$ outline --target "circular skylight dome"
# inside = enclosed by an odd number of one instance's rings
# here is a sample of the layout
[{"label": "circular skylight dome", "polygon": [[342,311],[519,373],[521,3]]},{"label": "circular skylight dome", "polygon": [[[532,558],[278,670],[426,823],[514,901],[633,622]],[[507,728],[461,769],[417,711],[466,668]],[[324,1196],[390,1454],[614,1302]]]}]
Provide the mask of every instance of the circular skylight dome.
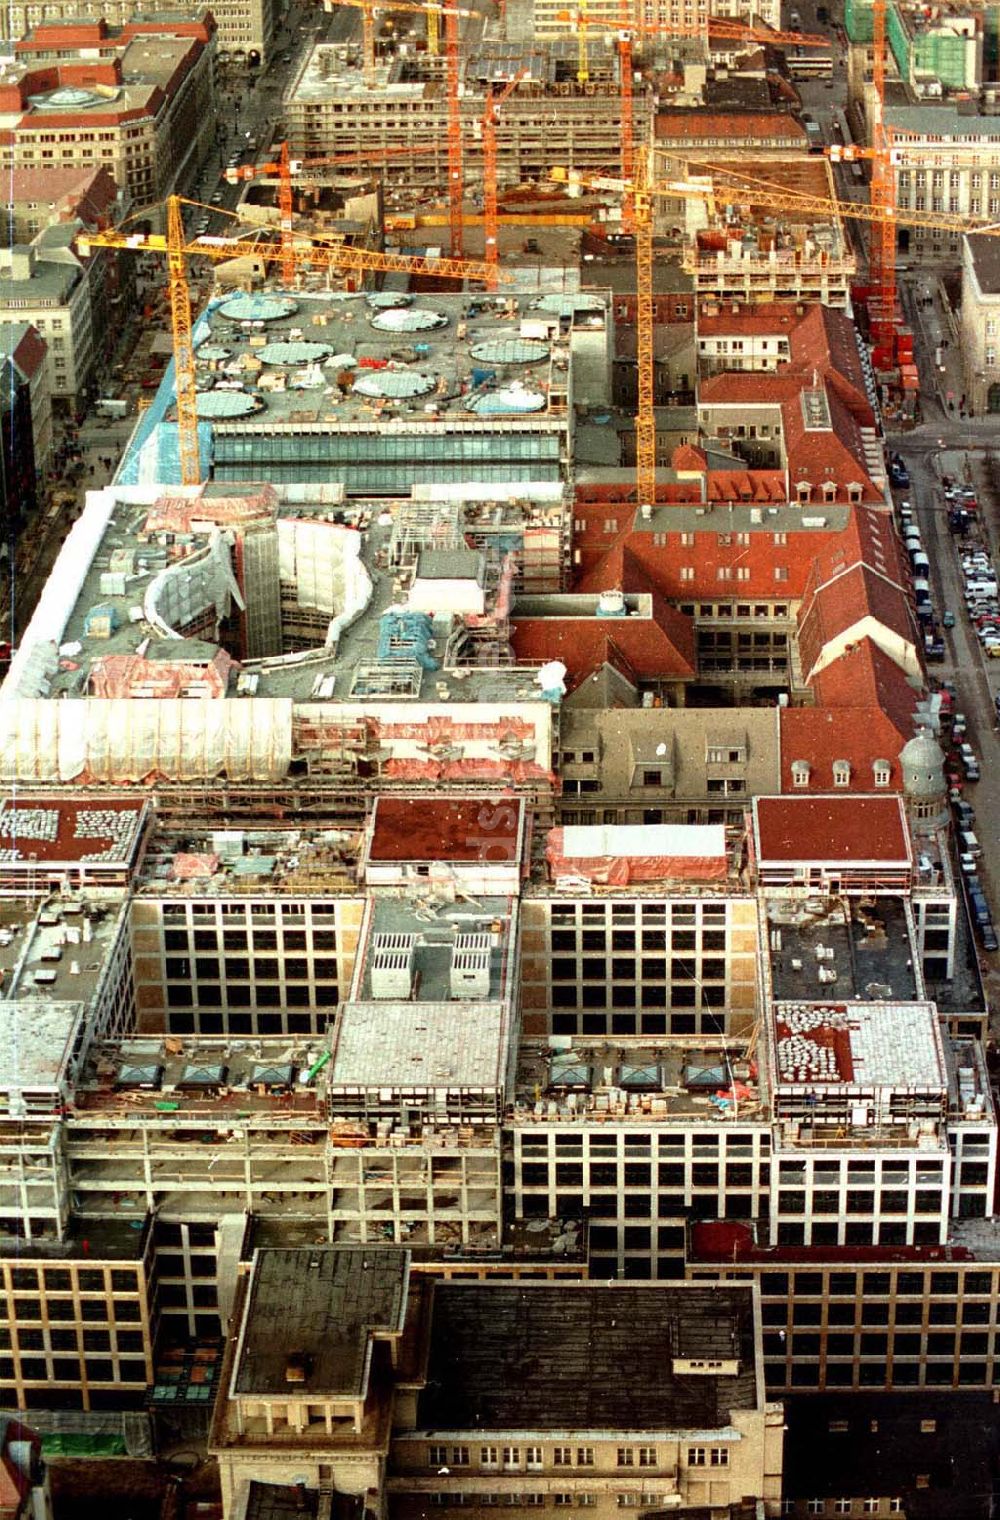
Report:
[{"label": "circular skylight dome", "polygon": [[299,303],[288,297],[263,294],[239,293],[223,303],[219,309],[222,316],[235,321],[258,321],[267,322],[289,317],[297,311]]},{"label": "circular skylight dome", "polygon": [[257,356],[264,364],[275,365],[287,365],[307,363],[321,363],[330,355],[331,349],[329,345],[314,342],[313,341],[278,341],[266,344],[257,351]]},{"label": "circular skylight dome", "polygon": [[196,349],[195,354],[196,361],[209,362],[220,362],[229,358],[231,350],[223,346],[209,343],[205,343]]},{"label": "circular skylight dome", "polygon": [[227,389],[217,389],[209,391],[198,392],[196,397],[197,413],[200,418],[224,419],[245,416],[259,408],[259,403],[255,397],[243,391]]},{"label": "circular skylight dome", "polygon": [[473,359],[480,362],[517,365],[538,362],[545,359],[550,352],[549,345],[543,341],[499,335],[471,346],[470,354]]},{"label": "circular skylight dome", "polygon": [[477,393],[468,401],[466,409],[480,415],[524,414],[542,410],[545,405],[545,397],[541,392],[529,389],[514,381],[511,385],[492,390]]},{"label": "circular skylight dome", "polygon": [[371,324],[375,329],[396,334],[405,334],[442,328],[447,325],[447,316],[434,310],[423,308],[393,308],[379,312],[371,318]]},{"label": "circular skylight dome", "polygon": [[432,378],[419,372],[407,370],[363,371],[356,376],[353,389],[356,394],[373,397],[392,399],[406,399],[427,394],[434,387]]}]

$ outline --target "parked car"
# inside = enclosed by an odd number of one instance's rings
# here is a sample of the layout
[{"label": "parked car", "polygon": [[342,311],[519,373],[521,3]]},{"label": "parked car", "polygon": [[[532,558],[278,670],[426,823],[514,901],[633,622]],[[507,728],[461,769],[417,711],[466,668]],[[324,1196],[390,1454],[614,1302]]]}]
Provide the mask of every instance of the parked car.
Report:
[{"label": "parked car", "polygon": [[954,628],[956,620],[954,612],[949,609],[944,609],[942,620],[944,628]]},{"label": "parked car", "polygon": [[995,929],[992,922],[980,926],[980,937],[983,948],[987,951],[991,952],[995,952],[1000,946]]},{"label": "parked car", "polygon": [[981,926],[987,923],[992,923],[991,913],[985,897],[981,892],[969,891],[969,897],[970,909],[975,923]]},{"label": "parked car", "polygon": [[965,780],[972,783],[980,781],[980,772],[978,762],[972,761],[965,761],[963,765]]},{"label": "parked car", "polygon": [[956,823],[961,830],[973,827],[976,815],[974,807],[963,798],[955,804]]}]

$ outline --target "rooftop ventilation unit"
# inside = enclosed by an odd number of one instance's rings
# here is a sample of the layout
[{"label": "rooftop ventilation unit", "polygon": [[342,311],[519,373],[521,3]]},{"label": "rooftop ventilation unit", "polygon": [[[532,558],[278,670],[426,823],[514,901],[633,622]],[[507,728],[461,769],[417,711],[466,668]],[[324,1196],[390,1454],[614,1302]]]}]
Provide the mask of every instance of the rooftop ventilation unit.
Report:
[{"label": "rooftop ventilation unit", "polygon": [[450,969],[450,993],[453,998],[482,999],[488,997],[490,985],[490,936],[486,934],[457,934]]},{"label": "rooftop ventilation unit", "polygon": [[408,999],[411,991],[415,936],[409,933],[376,933],[373,937],[370,978],[372,997],[376,999]]}]

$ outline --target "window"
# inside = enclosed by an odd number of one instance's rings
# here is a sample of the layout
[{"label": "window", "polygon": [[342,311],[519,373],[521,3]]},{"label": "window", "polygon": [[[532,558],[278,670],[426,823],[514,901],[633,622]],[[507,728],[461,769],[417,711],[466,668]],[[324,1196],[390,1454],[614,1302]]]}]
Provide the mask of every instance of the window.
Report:
[{"label": "window", "polygon": [[863,1502],[863,1513],[868,1514],[877,1514],[879,1507],[879,1500],[874,1497],[867,1497]]},{"label": "window", "polygon": [[695,571],[693,566],[680,566],[679,577],[682,582],[689,582],[694,581]]},{"label": "window", "polygon": [[876,787],[884,787],[889,785],[891,772],[891,765],[889,761],[885,760],[877,760],[873,762],[874,778],[874,783]]},{"label": "window", "polygon": [[791,765],[792,782],[795,787],[807,787],[809,783],[811,766],[808,761],[802,760],[794,760]]},{"label": "window", "polygon": [[833,782],[835,787],[845,787],[849,786],[851,777],[851,767],[849,762],[845,760],[835,760],[833,763]]},{"label": "window", "polygon": [[823,1500],[819,1499],[811,1499],[807,1501],[807,1513],[811,1515],[822,1515],[824,1506]]},{"label": "window", "polygon": [[540,1470],[543,1465],[543,1457],[542,1448],[538,1446],[530,1446],[526,1448],[525,1457],[525,1464],[528,1470]]},{"label": "window", "polygon": [[778,582],[786,582],[789,578],[789,572],[788,567],[782,566],[776,566],[774,569],[774,579]]},{"label": "window", "polygon": [[428,1451],[428,1459],[429,1465],[439,1467],[447,1464],[447,1450],[444,1446],[432,1445]]},{"label": "window", "polygon": [[850,1514],[852,1503],[851,1499],[839,1498],[834,1501],[834,1512],[837,1514]]},{"label": "window", "polygon": [[682,546],[690,547],[694,546],[695,540],[695,533],[688,531],[680,533],[680,542]]},{"label": "window", "polygon": [[776,546],[781,546],[787,544],[787,533],[782,531],[776,531],[773,535],[773,541]]},{"label": "window", "polygon": [[638,1449],[639,1467],[655,1467],[657,1463],[656,1447],[643,1446]]},{"label": "window", "polygon": [[590,1467],[594,1466],[594,1448],[590,1447],[578,1447],[576,1455],[576,1465],[579,1467]]},{"label": "window", "polygon": [[635,1465],[635,1453],[633,1448],[629,1447],[617,1448],[617,1465],[619,1468],[626,1467],[631,1467]]},{"label": "window", "polygon": [[456,1467],[466,1466],[470,1466],[470,1450],[468,1446],[458,1446],[452,1448],[451,1457],[452,1465]]},{"label": "window", "polygon": [[555,1466],[569,1467],[571,1464],[571,1448],[562,1446],[556,1446],[553,1451],[553,1462]]},{"label": "window", "polygon": [[689,1467],[699,1467],[707,1465],[707,1449],[703,1447],[689,1447],[687,1451],[687,1463]]},{"label": "window", "polygon": [[520,1448],[511,1446],[503,1448],[503,1466],[506,1468],[515,1468],[520,1466]]},{"label": "window", "polygon": [[499,1458],[498,1447],[494,1446],[483,1446],[480,1451],[480,1466],[483,1468],[496,1468],[499,1464]]},{"label": "window", "polygon": [[710,1453],[710,1465],[719,1468],[729,1466],[730,1453],[728,1447],[722,1447],[718,1448],[711,1448]]}]

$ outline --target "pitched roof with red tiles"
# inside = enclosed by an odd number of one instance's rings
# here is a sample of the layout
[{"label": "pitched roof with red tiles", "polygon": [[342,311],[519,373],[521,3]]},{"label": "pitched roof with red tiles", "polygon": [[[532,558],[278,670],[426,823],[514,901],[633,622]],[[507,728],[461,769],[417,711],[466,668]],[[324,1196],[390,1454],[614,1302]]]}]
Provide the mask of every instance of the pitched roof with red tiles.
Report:
[{"label": "pitched roof with red tiles", "polygon": [[798,636],[801,665],[806,682],[811,679],[828,645],[857,627],[860,638],[868,634],[878,642],[878,628],[885,631],[887,639],[898,640],[911,650],[915,650],[915,632],[911,609],[905,590],[865,564],[856,563],[812,589],[800,608]]},{"label": "pitched roof with red tiles", "polygon": [[511,643],[518,659],[533,661],[561,660],[567,667],[566,687],[571,691],[608,663],[634,683],[663,677],[692,678],[696,672],[695,640],[691,620],[674,609],[653,592],[650,616],[611,618],[584,616],[513,618],[511,625]]},{"label": "pitched roof with red tiles", "polygon": [[819,504],[823,503],[823,488],[831,484],[835,490],[834,501],[849,501],[849,486],[860,486],[863,500],[882,503],[884,495],[870,478],[865,460],[865,448],[858,417],[843,400],[840,388],[827,383],[817,369],[814,388],[824,396],[829,413],[829,426],[807,423],[804,394],[813,387],[813,375],[806,376],[783,368],[776,372],[728,371],[707,377],[699,386],[699,405],[705,408],[773,405],[780,408],[786,463],[793,496],[800,484],[809,483]]},{"label": "pitched roof with red tiles", "polygon": [[[888,790],[900,791],[903,786],[898,756],[905,742],[890,717],[875,703],[859,704],[849,707],[803,707],[782,709],[779,715],[781,786],[783,792],[829,792],[834,785],[834,762],[847,761],[850,768],[850,791],[870,793],[876,785],[875,762],[889,762]],[[793,776],[792,766],[795,761],[807,761],[810,768],[807,786],[803,787]]]},{"label": "pitched roof with red tiles", "polygon": [[45,367],[47,360],[47,350],[45,342],[38,330],[30,323],[3,322],[0,326],[0,353],[10,360],[22,377],[29,381]]},{"label": "pitched roof with red tiles", "polygon": [[917,693],[901,667],[867,636],[858,641],[816,675],[811,684],[818,706],[834,709],[876,707],[892,724],[902,746],[912,735]]},{"label": "pitched roof with red tiles", "polygon": [[[710,530],[695,530],[692,543],[682,543],[680,530],[666,531],[643,528],[621,536],[579,576],[575,589],[594,594],[612,587],[634,592],[649,584],[670,600],[711,599],[730,597],[798,600],[807,586],[817,553],[838,538],[836,530],[806,529],[785,534],[785,543],[766,527],[755,527],[749,534],[749,544],[736,543],[735,535],[724,531],[724,519]],[[749,575],[737,582],[736,569],[749,571]],[[730,569],[732,576],[720,577],[720,569]],[[681,570],[694,572],[682,579]]]}]

